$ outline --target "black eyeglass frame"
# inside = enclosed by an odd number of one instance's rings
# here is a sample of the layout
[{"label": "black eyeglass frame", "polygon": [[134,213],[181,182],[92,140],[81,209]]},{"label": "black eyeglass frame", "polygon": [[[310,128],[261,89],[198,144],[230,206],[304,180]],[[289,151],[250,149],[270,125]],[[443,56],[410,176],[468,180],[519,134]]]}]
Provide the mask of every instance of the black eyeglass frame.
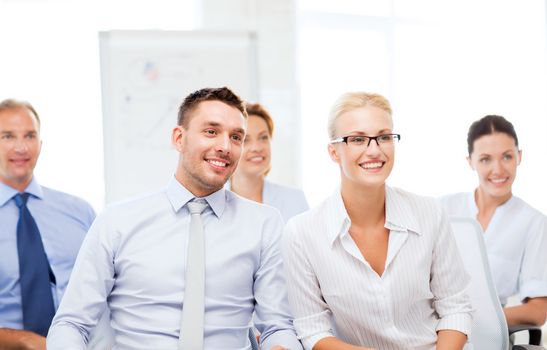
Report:
[{"label": "black eyeglass frame", "polygon": [[375,136],[357,135],[350,135],[342,137],[337,138],[330,141],[329,143],[332,144],[344,142],[344,143],[348,144],[348,138],[355,137],[361,137],[369,140],[367,144],[366,147],[369,147],[373,139],[377,144],[380,148],[380,143],[378,140],[378,138],[389,136],[394,140],[400,141],[402,135],[398,134],[391,133],[389,134],[383,134]]}]

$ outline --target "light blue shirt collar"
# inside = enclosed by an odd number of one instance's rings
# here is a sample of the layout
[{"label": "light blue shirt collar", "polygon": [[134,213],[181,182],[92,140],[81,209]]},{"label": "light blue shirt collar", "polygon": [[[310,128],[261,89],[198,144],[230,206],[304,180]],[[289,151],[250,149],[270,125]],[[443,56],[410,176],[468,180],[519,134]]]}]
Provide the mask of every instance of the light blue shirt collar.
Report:
[{"label": "light blue shirt collar", "polygon": [[[9,186],[2,182],[0,182],[0,207],[3,206],[16,195],[19,191],[14,188]],[[24,192],[26,192],[39,199],[43,199],[43,192],[42,188],[39,184],[34,175],[32,179],[27,187]]]},{"label": "light blue shirt collar", "polygon": [[[177,212],[195,197],[191,192],[187,189],[173,176],[166,189],[167,196],[175,212]],[[205,199],[217,217],[220,218],[226,206],[226,191],[223,186],[221,189],[203,198]]]}]

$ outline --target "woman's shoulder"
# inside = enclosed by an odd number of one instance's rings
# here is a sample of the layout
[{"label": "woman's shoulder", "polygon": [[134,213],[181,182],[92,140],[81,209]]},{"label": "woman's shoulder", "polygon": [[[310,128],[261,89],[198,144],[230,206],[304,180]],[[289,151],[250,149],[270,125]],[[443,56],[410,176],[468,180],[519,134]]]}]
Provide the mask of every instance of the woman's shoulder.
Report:
[{"label": "woman's shoulder", "polygon": [[438,197],[439,202],[444,205],[452,205],[450,204],[459,205],[467,201],[470,195],[470,192],[460,192],[456,193],[448,194]]},{"label": "woman's shoulder", "polygon": [[414,211],[419,211],[425,208],[429,208],[433,209],[438,207],[439,205],[435,198],[429,196],[421,195],[399,188],[395,187],[386,186],[386,200],[395,203],[399,205],[404,206],[409,210]]},{"label": "woman's shoulder", "polygon": [[451,217],[463,217],[474,216],[476,211],[476,207],[474,204],[474,200],[472,196],[472,192],[460,192],[441,196],[438,200],[440,204],[447,214]]},{"label": "woman's shoulder", "polygon": [[521,215],[530,219],[542,220],[546,220],[547,218],[544,213],[543,213],[519,197],[513,195],[507,204],[508,204],[508,210],[512,212],[512,215]]},{"label": "woman's shoulder", "polygon": [[397,226],[402,227],[415,232],[425,233],[429,236],[437,232],[443,216],[442,210],[436,199],[432,197],[420,195],[401,189],[386,186],[386,221]]},{"label": "woman's shoulder", "polygon": [[308,210],[298,214],[289,219],[286,225],[290,230],[300,232],[303,236],[307,233],[315,235],[321,231],[328,231],[328,228],[334,226],[337,222],[341,220],[340,211],[335,202],[332,195],[316,206]]},{"label": "woman's shoulder", "polygon": [[300,223],[305,224],[315,222],[319,222],[324,219],[324,216],[329,213],[332,205],[327,198],[324,201],[317,205],[304,212],[297,214],[288,221],[292,221],[296,223]]},{"label": "woman's shoulder", "polygon": [[263,198],[265,204],[271,205],[277,208],[284,213],[287,219],[295,215],[305,211],[309,208],[307,200],[303,191],[299,189],[281,185],[267,181],[265,181],[264,188],[264,194]]},{"label": "woman's shoulder", "polygon": [[265,188],[266,191],[270,191],[273,193],[279,194],[292,197],[299,197],[304,196],[304,192],[302,190],[288,186],[282,185],[265,180],[264,184]]}]

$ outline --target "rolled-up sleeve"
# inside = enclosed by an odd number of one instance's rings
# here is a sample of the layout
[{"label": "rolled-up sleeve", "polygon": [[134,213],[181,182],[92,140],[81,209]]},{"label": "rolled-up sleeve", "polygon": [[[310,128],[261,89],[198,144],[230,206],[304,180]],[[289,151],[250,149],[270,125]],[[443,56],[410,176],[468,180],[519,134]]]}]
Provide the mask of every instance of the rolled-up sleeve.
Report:
[{"label": "rolled-up sleeve", "polygon": [[547,218],[543,215],[539,214],[530,225],[530,228],[522,261],[521,272],[519,276],[519,296],[521,300],[525,300],[526,298],[547,297]]},{"label": "rolled-up sleeve", "polygon": [[312,349],[315,344],[320,340],[326,337],[334,336],[332,329],[331,320],[332,316],[327,304],[323,299],[319,283],[307,257],[306,245],[302,238],[302,235],[298,235],[293,221],[289,221],[285,229],[283,243],[283,254],[288,283],[289,302],[295,319],[294,324],[299,338],[306,349]]},{"label": "rolled-up sleeve", "polygon": [[469,295],[470,279],[466,272],[450,227],[443,213],[439,210],[439,233],[434,246],[432,266],[431,269],[431,289],[435,298],[433,305],[440,318],[436,330],[456,330],[468,335],[471,331],[473,311]]}]

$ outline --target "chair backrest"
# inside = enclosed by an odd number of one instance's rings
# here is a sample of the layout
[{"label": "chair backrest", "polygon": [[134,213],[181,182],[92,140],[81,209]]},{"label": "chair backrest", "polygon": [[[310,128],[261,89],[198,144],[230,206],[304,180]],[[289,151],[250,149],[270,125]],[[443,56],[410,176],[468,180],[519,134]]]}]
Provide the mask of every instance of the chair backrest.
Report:
[{"label": "chair backrest", "polygon": [[259,345],[254,331],[254,327],[250,327],[248,332],[248,336],[250,341],[251,347],[252,350],[260,350]]},{"label": "chair backrest", "polygon": [[471,218],[451,218],[450,222],[458,248],[466,269],[471,278],[470,295],[474,310],[472,332],[468,337],[475,350],[506,350],[510,348],[508,337],[507,323],[500,303],[497,294],[489,265],[482,231],[477,221]]}]

